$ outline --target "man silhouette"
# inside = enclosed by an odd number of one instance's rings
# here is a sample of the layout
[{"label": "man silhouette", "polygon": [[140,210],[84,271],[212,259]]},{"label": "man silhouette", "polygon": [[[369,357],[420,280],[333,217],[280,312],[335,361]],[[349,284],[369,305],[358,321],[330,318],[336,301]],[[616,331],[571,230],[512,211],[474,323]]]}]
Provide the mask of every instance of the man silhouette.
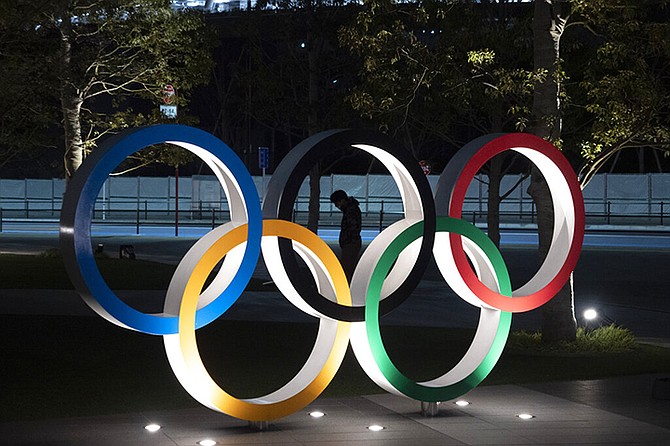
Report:
[{"label": "man silhouette", "polygon": [[349,282],[350,282],[357,263],[362,244],[360,232],[361,232],[361,213],[358,201],[354,198],[349,196],[342,190],[336,190],[331,194],[330,199],[333,204],[343,213],[339,238],[339,243],[341,250],[341,254],[340,258],[344,271]]}]

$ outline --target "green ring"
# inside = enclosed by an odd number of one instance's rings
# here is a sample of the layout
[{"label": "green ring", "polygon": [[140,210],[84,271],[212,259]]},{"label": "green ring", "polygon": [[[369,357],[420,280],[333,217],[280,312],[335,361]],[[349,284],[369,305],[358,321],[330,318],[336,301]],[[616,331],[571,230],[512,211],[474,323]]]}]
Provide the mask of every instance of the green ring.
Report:
[{"label": "green ring", "polygon": [[[381,372],[391,385],[404,395],[420,401],[433,402],[452,400],[466,393],[481,383],[491,371],[501,356],[510,330],[512,313],[508,312],[501,312],[499,324],[491,348],[481,363],[472,373],[462,380],[450,385],[439,387],[428,387],[411,380],[399,371],[388,356],[381,337],[379,318],[379,305],[382,286],[388,273],[401,252],[411,243],[421,237],[423,230],[423,222],[417,222],[403,231],[385,250],[373,272],[367,292],[365,318],[366,330],[372,354]],[[501,295],[512,296],[512,288],[508,272],[501,254],[493,242],[480,230],[466,221],[447,217],[437,217],[437,231],[457,233],[468,238],[478,245],[491,262],[497,277]]]}]

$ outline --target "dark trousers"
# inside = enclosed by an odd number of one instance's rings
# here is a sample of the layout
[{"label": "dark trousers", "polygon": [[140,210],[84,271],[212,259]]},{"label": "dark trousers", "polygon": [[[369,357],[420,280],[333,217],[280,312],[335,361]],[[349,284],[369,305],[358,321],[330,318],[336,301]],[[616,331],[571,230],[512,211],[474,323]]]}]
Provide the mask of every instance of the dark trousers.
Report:
[{"label": "dark trousers", "polygon": [[341,257],[340,259],[346,276],[348,281],[351,282],[351,279],[358,261],[361,248],[361,243],[360,242],[356,243],[347,244],[341,247]]}]

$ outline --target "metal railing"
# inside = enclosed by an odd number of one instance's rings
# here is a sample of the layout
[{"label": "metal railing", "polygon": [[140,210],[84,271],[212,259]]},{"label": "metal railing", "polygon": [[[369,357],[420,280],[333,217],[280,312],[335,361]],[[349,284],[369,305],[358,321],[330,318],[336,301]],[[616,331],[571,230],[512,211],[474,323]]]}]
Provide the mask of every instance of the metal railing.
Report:
[{"label": "metal railing", "polygon": [[[162,225],[214,227],[230,220],[230,214],[226,202],[193,202],[184,200],[185,207],[180,206],[176,217],[174,205],[170,206],[164,200],[120,200],[104,203],[97,203],[93,215],[93,223],[102,225],[113,224],[136,225],[138,235],[142,226]],[[586,225],[637,226],[664,226],[670,222],[670,217],[665,201],[631,200],[610,200],[605,203],[587,201]],[[7,222],[28,221],[57,221],[60,217],[60,203],[56,200],[24,200],[19,207],[16,202],[8,207],[0,207],[0,233]],[[364,227],[380,230],[402,218],[402,202],[398,199],[372,199],[361,203]],[[503,203],[499,216],[501,224],[535,224],[536,214],[533,204],[529,201],[508,200]],[[485,207],[476,198],[464,202],[462,217],[477,225],[486,225],[488,213]],[[338,227],[342,214],[326,199],[321,199],[320,227]],[[299,199],[294,206],[294,221],[305,225],[308,219],[307,202]],[[645,212],[624,212],[629,208],[645,209]]]}]

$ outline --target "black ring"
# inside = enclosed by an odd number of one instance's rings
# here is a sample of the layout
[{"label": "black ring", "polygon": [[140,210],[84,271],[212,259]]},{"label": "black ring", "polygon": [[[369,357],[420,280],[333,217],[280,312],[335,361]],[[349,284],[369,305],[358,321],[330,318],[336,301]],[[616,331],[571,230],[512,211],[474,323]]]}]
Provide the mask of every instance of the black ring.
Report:
[{"label": "black ring", "polygon": [[[338,149],[360,144],[370,145],[388,152],[404,165],[415,184],[419,194],[424,218],[424,229],[422,241],[417,259],[406,279],[397,289],[380,302],[380,314],[385,314],[396,308],[409,297],[420,281],[432,256],[432,251],[435,235],[435,207],[430,186],[420,166],[410,153],[387,136],[371,131],[339,129],[321,132],[306,139],[293,148],[277,167],[267,187],[267,193],[264,198],[262,210],[263,219],[280,219],[292,221],[294,204],[300,187],[312,167],[322,158],[333,153]],[[336,320],[351,322],[365,321],[365,306],[356,307],[341,305],[322,296],[301,281],[291,279],[299,277],[299,267],[293,252],[291,241],[280,238],[278,246],[283,265],[293,286],[308,304],[321,314]]]}]

